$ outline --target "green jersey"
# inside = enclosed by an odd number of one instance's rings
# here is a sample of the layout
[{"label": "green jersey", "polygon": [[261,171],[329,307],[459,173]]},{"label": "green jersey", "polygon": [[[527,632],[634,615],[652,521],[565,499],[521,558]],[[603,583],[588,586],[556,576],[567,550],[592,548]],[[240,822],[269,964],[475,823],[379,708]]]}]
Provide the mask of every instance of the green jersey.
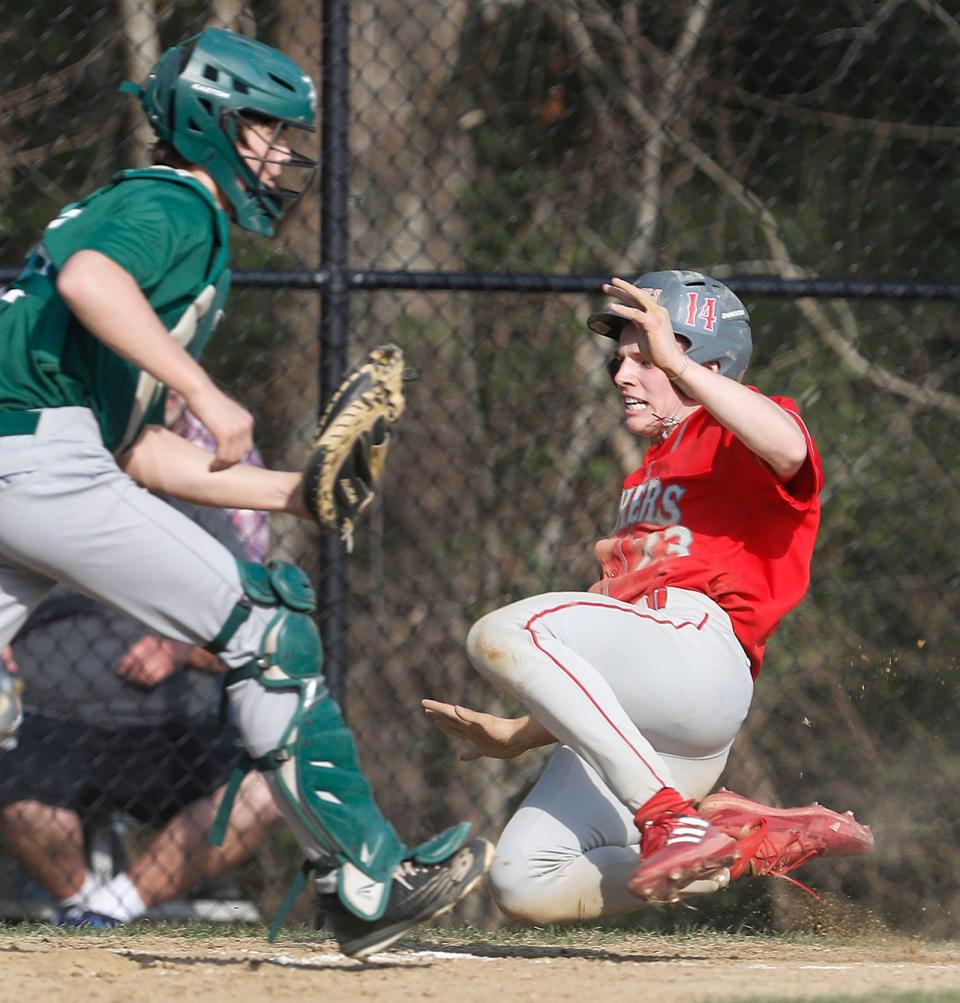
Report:
[{"label": "green jersey", "polygon": [[188,173],[165,167],[120,172],[110,185],[67,207],[48,226],[17,280],[0,295],[0,412],[75,406],[89,407],[97,417],[106,447],[116,453],[130,446],[147,423],[162,423],[165,389],[155,379],[105,346],[74,318],[56,290],[57,274],[71,255],[80,250],[94,250],[110,258],[129,273],[172,336],[194,357],[198,359],[222,312],[229,287],[227,218],[206,189]]}]

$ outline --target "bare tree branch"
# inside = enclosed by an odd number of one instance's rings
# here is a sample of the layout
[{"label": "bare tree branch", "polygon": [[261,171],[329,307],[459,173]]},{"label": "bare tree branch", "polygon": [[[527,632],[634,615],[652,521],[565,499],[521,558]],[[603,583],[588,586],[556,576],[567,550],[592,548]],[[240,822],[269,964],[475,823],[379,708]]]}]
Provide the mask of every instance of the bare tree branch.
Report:
[{"label": "bare tree branch", "polygon": [[920,9],[932,16],[942,24],[960,45],[960,23],[957,19],[956,13],[951,14],[943,5],[933,0],[912,0]]},{"label": "bare tree branch", "polygon": [[[853,39],[852,43],[837,62],[837,67],[830,77],[811,91],[802,94],[798,93],[787,95],[787,99],[804,98],[819,98],[842,81],[860,58],[864,49],[875,37],[880,28],[906,0],[885,0],[865,25],[858,26],[848,32]],[[834,34],[820,36],[820,43],[838,37]]]},{"label": "bare tree branch", "polygon": [[[954,415],[960,415],[960,396],[920,386],[893,374],[865,358],[857,349],[854,342],[836,330],[819,302],[808,298],[800,298],[797,304],[821,339],[836,353],[855,376],[868,380],[884,390]],[[660,125],[671,141],[673,148],[737,203],[746,208],[756,220],[782,277],[791,278],[804,276],[805,270],[795,264],[775,216],[752,191],[723,168],[692,140],[677,135],[666,125]],[[621,91],[620,96],[625,109],[643,130],[652,130],[658,127],[643,104],[632,93]],[[607,65],[594,58],[585,58],[586,65],[613,85]]]},{"label": "bare tree branch", "polygon": [[250,4],[247,0],[211,0],[208,24],[214,27],[223,27],[252,37],[256,36],[256,27]]},{"label": "bare tree branch", "polygon": [[9,117],[15,120],[26,118],[46,106],[59,101],[65,96],[68,85],[85,72],[91,63],[103,57],[104,50],[103,46],[95,46],[78,61],[58,72],[47,75],[41,81],[33,82],[0,95],[0,117]]},{"label": "bare tree branch", "polygon": [[84,147],[102,135],[102,126],[98,126],[69,137],[62,137],[49,144],[29,149],[12,152],[8,154],[13,165],[17,167],[22,167],[42,162],[52,156],[58,156]]},{"label": "bare tree branch", "polygon": [[960,140],[960,128],[953,126],[929,126],[864,118],[800,106],[795,104],[758,95],[725,81],[711,79],[704,81],[708,89],[718,94],[730,96],[746,106],[758,109],[778,117],[811,124],[845,133],[866,133],[883,139],[909,139],[921,142],[955,142]]},{"label": "bare tree branch", "polygon": [[[119,0],[121,23],[126,56],[128,78],[136,82],[142,82],[160,57],[161,51],[158,29],[158,19],[154,0]],[[133,159],[140,163],[146,162],[149,150],[155,139],[152,128],[141,115],[137,115],[133,135]]]},{"label": "bare tree branch", "polygon": [[[639,202],[635,237],[623,251],[620,260],[644,262],[649,260],[660,213],[663,158],[666,147],[668,121],[680,111],[679,90],[688,73],[690,61],[708,23],[712,0],[691,0],[674,52],[667,58],[652,108],[648,110],[637,95],[644,93],[636,61],[634,36],[624,33],[605,9],[594,3],[584,5],[583,10],[589,15],[590,23],[603,29],[604,37],[617,47],[619,64],[633,77],[621,82],[618,89],[630,94],[647,126],[638,186]],[[551,13],[570,39],[584,66],[608,76],[607,62],[598,53],[594,37],[579,7],[563,2],[551,6]]]}]

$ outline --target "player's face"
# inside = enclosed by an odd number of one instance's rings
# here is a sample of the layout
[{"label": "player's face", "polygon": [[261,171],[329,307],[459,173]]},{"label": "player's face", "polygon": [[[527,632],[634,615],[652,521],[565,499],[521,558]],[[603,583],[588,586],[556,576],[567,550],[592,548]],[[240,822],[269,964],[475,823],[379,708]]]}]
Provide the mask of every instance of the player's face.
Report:
[{"label": "player's face", "polygon": [[273,122],[254,122],[243,125],[237,149],[261,184],[270,188],[276,187],[284,166],[291,158],[291,149],[284,136],[284,128],[282,124]]},{"label": "player's face", "polygon": [[637,435],[656,438],[663,432],[663,418],[678,415],[684,405],[675,388],[664,372],[648,361],[643,350],[642,337],[636,326],[628,323],[624,325],[615,359],[610,368],[616,366],[613,381],[623,400],[625,424],[628,430]]}]

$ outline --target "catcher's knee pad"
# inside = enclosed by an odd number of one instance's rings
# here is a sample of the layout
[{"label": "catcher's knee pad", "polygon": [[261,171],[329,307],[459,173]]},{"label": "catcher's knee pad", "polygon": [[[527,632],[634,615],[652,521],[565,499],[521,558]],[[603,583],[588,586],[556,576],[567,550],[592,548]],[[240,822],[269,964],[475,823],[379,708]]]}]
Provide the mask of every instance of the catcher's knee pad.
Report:
[{"label": "catcher's knee pad", "polygon": [[[447,856],[465,837],[465,832],[412,851],[405,846],[380,811],[360,767],[354,740],[335,701],[328,695],[321,672],[322,646],[317,628],[310,614],[316,606],[312,589],[303,571],[283,561],[266,564],[240,564],[241,578],[248,602],[267,614],[257,659],[227,673],[226,687],[247,752],[247,760],[232,777],[231,793],[250,767],[261,769],[292,832],[312,864],[339,867],[341,898],[359,917],[378,919],[387,904],[387,887],[397,865],[412,854],[427,860],[436,852]],[[210,841],[222,841],[230,805],[226,795]]]}]

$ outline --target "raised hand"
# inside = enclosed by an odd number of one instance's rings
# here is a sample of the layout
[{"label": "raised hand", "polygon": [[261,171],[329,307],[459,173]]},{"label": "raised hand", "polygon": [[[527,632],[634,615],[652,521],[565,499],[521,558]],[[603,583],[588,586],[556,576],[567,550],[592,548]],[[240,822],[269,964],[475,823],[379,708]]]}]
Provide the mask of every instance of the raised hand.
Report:
[{"label": "raised hand", "polygon": [[683,371],[689,362],[676,338],[669,312],[645,291],[625,280],[616,277],[603,285],[603,292],[620,301],[609,305],[607,309],[635,325],[640,334],[639,345],[641,352],[648,361],[672,377]]}]

